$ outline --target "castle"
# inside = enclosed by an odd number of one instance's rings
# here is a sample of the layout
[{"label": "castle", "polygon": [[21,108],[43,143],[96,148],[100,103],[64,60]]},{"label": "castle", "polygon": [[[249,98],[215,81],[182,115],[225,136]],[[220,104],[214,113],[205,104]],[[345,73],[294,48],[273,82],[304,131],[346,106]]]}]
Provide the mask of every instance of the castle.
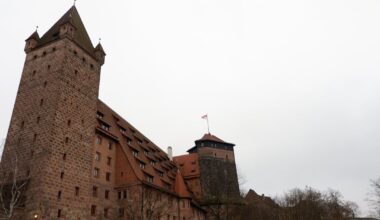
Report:
[{"label": "castle", "polygon": [[[187,155],[172,157],[171,149],[166,153],[98,98],[101,69],[106,55],[100,43],[94,47],[74,5],[41,37],[36,31],[26,41],[25,48],[26,58],[1,161],[1,179],[2,189],[8,189],[14,185],[20,186],[20,198],[14,208],[13,219],[159,219],[175,220],[207,219],[209,208],[240,196],[234,156],[234,144],[228,143],[210,134],[206,134],[195,142],[195,146],[189,149]],[[10,208],[10,191],[2,192],[3,202]]]}]

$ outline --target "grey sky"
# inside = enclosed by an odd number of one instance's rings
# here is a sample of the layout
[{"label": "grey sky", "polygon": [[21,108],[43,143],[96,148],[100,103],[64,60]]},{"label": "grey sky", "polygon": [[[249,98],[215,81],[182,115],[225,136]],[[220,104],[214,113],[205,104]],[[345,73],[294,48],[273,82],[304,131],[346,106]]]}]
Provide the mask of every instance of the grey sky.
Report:
[{"label": "grey sky", "polygon": [[[173,146],[175,155],[182,154],[206,131],[205,122],[200,118],[205,112],[209,114],[212,133],[225,140],[236,143],[235,151],[239,169],[247,181],[245,187],[254,189],[258,192],[275,196],[293,187],[309,185],[319,189],[333,188],[342,192],[346,199],[357,202],[365,214],[367,205],[364,200],[369,189],[369,180],[380,176],[380,115],[380,75],[380,0],[191,0],[187,1],[169,0],[119,0],[115,1],[79,0],[76,4],[94,45],[100,37],[107,56],[102,72],[100,98],[117,111],[163,149],[169,145]],[[24,41],[38,25],[40,36],[72,5],[72,1],[35,0],[31,1],[12,0],[2,2],[0,9],[1,74],[0,89],[0,137],[6,136],[25,56],[23,51]]]}]

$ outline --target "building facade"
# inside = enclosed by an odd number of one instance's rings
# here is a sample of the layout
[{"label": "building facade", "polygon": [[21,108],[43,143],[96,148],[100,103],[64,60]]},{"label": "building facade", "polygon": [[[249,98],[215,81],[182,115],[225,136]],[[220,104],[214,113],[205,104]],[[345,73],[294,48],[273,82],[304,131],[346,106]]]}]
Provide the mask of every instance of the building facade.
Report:
[{"label": "building facade", "polygon": [[[234,195],[238,189],[233,150],[233,144],[227,143],[209,134],[196,142],[196,147],[192,148],[189,155],[172,158],[98,98],[101,69],[106,55],[100,43],[94,47],[74,5],[41,37],[36,31],[26,41],[25,47],[26,57],[0,167],[2,184],[8,187],[12,185],[22,186],[19,202],[14,208],[14,219],[163,219],[174,220],[205,219],[207,210],[202,205],[206,198],[214,198],[218,192],[214,192],[212,186],[220,179],[231,193],[224,196]],[[186,157],[186,161],[195,160],[196,170],[184,166],[181,158]]]}]

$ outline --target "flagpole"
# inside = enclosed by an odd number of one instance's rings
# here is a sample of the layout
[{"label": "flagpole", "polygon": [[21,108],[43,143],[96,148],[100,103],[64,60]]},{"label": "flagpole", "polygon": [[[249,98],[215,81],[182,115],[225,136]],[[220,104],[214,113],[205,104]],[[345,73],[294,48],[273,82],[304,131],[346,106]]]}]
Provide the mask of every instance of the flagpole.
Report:
[{"label": "flagpole", "polygon": [[210,134],[209,122],[208,115],[207,117],[207,121],[208,133]]}]

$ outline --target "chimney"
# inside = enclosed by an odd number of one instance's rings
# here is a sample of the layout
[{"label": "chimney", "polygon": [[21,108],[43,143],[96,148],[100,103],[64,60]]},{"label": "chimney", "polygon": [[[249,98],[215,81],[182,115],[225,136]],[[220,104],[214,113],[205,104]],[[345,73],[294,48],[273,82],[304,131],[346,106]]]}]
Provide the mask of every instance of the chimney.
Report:
[{"label": "chimney", "polygon": [[173,158],[173,155],[172,148],[170,145],[167,149],[167,153],[170,160],[174,159]]}]

